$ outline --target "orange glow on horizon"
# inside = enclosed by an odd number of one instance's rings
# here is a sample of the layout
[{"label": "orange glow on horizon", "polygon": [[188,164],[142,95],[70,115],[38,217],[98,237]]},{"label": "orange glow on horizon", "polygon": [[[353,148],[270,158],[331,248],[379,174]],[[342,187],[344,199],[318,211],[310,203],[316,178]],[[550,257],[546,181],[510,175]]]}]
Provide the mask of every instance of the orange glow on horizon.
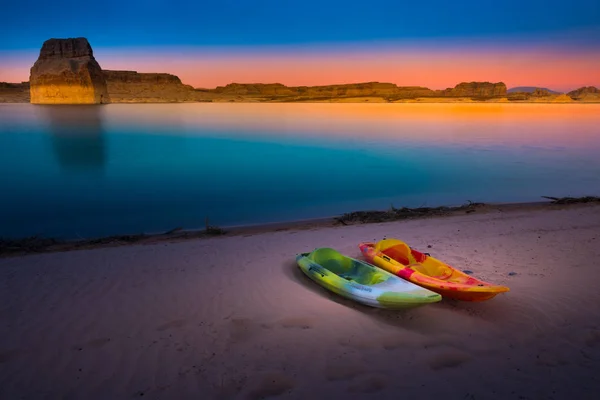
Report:
[{"label": "orange glow on horizon", "polygon": [[[217,53],[200,49],[169,50],[153,49],[139,49],[135,51],[100,48],[95,50],[95,55],[102,68],[116,70],[134,70],[140,72],[165,72],[179,76],[184,83],[197,88],[213,88],[231,83],[281,83],[288,86],[312,86],[379,81],[394,83],[400,86],[423,86],[432,89],[444,89],[462,82],[479,81],[504,82],[508,88],[518,86],[530,86],[547,87],[554,90],[569,91],[584,86],[600,86],[600,54],[580,51],[562,52],[557,50],[531,51],[523,49],[514,50],[503,48],[495,51],[488,49],[458,49],[446,48],[422,50],[379,50],[375,47],[371,50],[347,50],[328,53],[323,51],[303,51],[296,53],[260,50],[252,51],[234,51]],[[0,81],[19,82],[28,80],[29,70],[38,54],[28,52],[27,56],[13,57],[0,67]]]}]

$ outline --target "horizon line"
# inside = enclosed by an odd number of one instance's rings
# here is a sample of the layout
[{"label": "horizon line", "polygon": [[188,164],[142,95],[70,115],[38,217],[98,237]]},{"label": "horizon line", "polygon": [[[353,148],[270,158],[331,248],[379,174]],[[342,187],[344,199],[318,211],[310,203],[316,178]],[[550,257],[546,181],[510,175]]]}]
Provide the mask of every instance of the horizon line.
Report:
[{"label": "horizon line", "polygon": [[[429,86],[410,84],[412,85],[401,85],[393,82],[376,80],[372,81],[357,81],[341,83],[336,83],[309,85],[287,85],[278,81],[268,82],[261,82],[255,81],[251,82],[233,81],[226,84],[218,85],[214,87],[207,87],[195,86],[185,83],[178,75],[167,72],[140,72],[130,69],[121,69],[117,70],[109,69],[103,69],[103,71],[128,72],[142,74],[170,75],[178,78],[183,86],[190,86],[195,90],[214,90],[232,85],[280,85],[288,88],[307,87],[318,87],[339,86],[369,84],[389,84],[394,85],[399,88],[420,88],[435,91],[442,91],[455,88],[461,84],[468,84],[472,83],[485,84],[492,84],[494,85],[503,84],[507,87],[507,91],[519,88],[532,88],[552,91],[562,95],[580,89],[590,87],[600,88],[600,84],[583,85],[566,91],[555,90],[549,87],[526,84],[521,84],[510,87],[502,80],[496,82],[488,81],[481,81],[471,80],[461,81],[452,86],[448,86],[442,89],[433,89]],[[0,83],[20,85],[18,84],[27,84],[31,82],[29,80],[25,81],[17,82],[0,81]]]}]

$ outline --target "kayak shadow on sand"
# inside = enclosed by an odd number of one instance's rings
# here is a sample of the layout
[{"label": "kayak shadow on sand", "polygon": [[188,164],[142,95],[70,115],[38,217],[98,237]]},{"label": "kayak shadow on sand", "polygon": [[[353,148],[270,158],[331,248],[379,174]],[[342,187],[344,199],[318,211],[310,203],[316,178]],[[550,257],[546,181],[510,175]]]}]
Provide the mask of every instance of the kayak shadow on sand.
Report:
[{"label": "kayak shadow on sand", "polygon": [[406,328],[400,321],[410,320],[423,312],[423,308],[438,305],[434,303],[424,306],[409,308],[398,310],[388,310],[367,306],[341,296],[326,289],[313,281],[300,270],[295,260],[290,260],[284,264],[283,272],[291,280],[310,292],[307,295],[319,296],[322,300],[327,302],[331,301],[342,306],[346,307],[381,321]]},{"label": "kayak shadow on sand", "polygon": [[[501,323],[510,318],[510,299],[506,299],[504,295],[497,296],[497,298],[482,302],[470,302],[444,298],[440,302],[422,305],[399,310],[389,310],[367,306],[343,297],[324,288],[313,281],[301,271],[294,259],[283,263],[283,273],[291,280],[309,291],[311,295],[319,296],[324,301],[330,301],[364,314],[378,322],[395,326],[399,328],[425,333],[447,328],[447,325],[455,320],[464,323],[471,319],[475,322],[485,321],[497,323]],[[361,256],[356,259],[363,260]]]}]

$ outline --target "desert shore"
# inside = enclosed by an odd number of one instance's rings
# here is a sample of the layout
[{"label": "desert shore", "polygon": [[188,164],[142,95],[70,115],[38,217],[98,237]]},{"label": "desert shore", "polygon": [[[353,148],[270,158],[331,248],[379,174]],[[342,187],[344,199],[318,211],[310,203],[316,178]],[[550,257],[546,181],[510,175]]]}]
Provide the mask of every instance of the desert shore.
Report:
[{"label": "desert shore", "polygon": [[[269,397],[297,399],[400,399],[427,398],[466,399],[596,399],[600,384],[597,376],[600,366],[600,292],[597,286],[600,275],[600,205],[581,204],[564,207],[519,207],[424,219],[344,226],[307,225],[283,230],[251,230],[235,235],[9,257],[0,260],[0,399],[126,399],[134,397],[157,399],[254,399]],[[482,279],[511,287],[511,291],[481,303],[446,301],[400,312],[372,309],[332,295],[305,277],[295,265],[294,254],[328,246],[354,257],[359,257],[358,242],[379,240],[385,237],[396,237]]]}]

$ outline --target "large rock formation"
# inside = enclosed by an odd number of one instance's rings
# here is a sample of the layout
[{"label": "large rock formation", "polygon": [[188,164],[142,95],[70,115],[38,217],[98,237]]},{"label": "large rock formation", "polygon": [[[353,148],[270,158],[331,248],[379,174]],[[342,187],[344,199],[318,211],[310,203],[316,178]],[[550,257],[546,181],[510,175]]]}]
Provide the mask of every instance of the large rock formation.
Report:
[{"label": "large rock formation", "polygon": [[455,87],[440,91],[436,91],[423,87],[414,86],[408,87],[397,86],[391,83],[368,82],[364,83],[320,86],[310,86],[288,87],[281,84],[231,84],[214,89],[213,94],[235,96],[242,98],[253,98],[260,101],[270,100],[277,101],[302,101],[370,97],[379,97],[387,101],[394,101],[419,98],[450,97],[466,97],[482,99],[505,97],[507,93],[507,89],[504,83],[477,82],[461,83]]},{"label": "large rock formation", "polygon": [[594,102],[600,101],[600,90],[593,86],[589,86],[587,87],[582,87],[573,91],[572,91],[567,94],[572,98],[576,100],[585,101],[596,101]]},{"label": "large rock formation", "polygon": [[400,87],[391,83],[369,82],[363,83],[340,85],[305,87],[300,87],[296,88],[302,95],[314,98],[360,97],[373,96],[393,99],[397,99],[405,97],[410,93],[416,96],[430,96],[435,93],[427,88],[413,87]]},{"label": "large rock formation", "polygon": [[110,102],[105,79],[102,69],[94,57],[92,49],[86,38],[70,38],[68,39],[50,39],[44,42],[38,59],[30,70],[30,85],[31,103],[40,104],[97,104]]},{"label": "large rock formation", "polygon": [[29,82],[16,83],[12,83],[0,82],[0,103],[30,103],[30,89]]},{"label": "large rock formation", "polygon": [[435,91],[425,87],[413,86],[402,86],[398,88],[398,92],[396,98],[401,99],[410,99],[431,97],[435,97],[436,93]]},{"label": "large rock formation", "polygon": [[108,92],[112,102],[178,102],[195,101],[197,96],[193,87],[188,85],[184,85],[177,76],[165,73],[139,73],[135,71],[118,71],[104,70],[104,74],[106,78]]},{"label": "large rock formation", "polygon": [[509,92],[511,93],[507,93],[507,99],[511,101],[526,101],[530,99],[531,97],[531,93],[529,92]]},{"label": "large rock formation", "polygon": [[533,97],[547,97],[551,96],[551,94],[547,89],[537,88],[531,93],[532,98]]},{"label": "large rock formation", "polygon": [[218,94],[241,95],[270,96],[290,96],[297,95],[298,92],[292,88],[279,83],[269,84],[245,84],[233,83],[225,86],[218,86],[213,92]]},{"label": "large rock formation", "polygon": [[480,98],[503,97],[507,96],[507,86],[502,82],[495,83],[485,82],[464,82],[457,85],[453,88],[449,88],[439,92],[441,95],[447,97],[469,97]]},{"label": "large rock formation", "polygon": [[308,86],[288,87],[279,83],[269,84],[243,84],[235,83],[218,87],[210,92],[219,95],[226,96],[249,97],[261,100],[290,101],[301,101],[369,97],[380,97],[391,100],[419,97],[431,97],[435,95],[435,91],[422,87],[400,87],[391,83],[367,82],[365,83],[347,84],[320,86]]},{"label": "large rock formation", "polygon": [[398,89],[397,85],[390,83],[368,82],[364,83],[339,85],[319,86],[308,87],[306,86],[295,88],[301,95],[316,98],[356,97],[369,96],[389,96],[397,93]]},{"label": "large rock formation", "polygon": [[541,89],[546,91],[550,93],[551,94],[561,94],[561,92],[551,90],[551,89],[547,88],[543,88],[532,86],[520,86],[518,87],[514,87],[507,90],[508,95],[509,94],[514,93],[532,93],[537,89]]},{"label": "large rock formation", "polygon": [[[508,100],[513,101],[521,101],[540,102],[544,102],[553,101],[558,98],[559,103],[565,101],[564,97],[557,97],[562,94],[555,92],[548,90],[550,89],[533,87],[528,91],[522,91],[518,92],[509,90],[507,93]],[[530,88],[529,86],[524,88]]]}]

